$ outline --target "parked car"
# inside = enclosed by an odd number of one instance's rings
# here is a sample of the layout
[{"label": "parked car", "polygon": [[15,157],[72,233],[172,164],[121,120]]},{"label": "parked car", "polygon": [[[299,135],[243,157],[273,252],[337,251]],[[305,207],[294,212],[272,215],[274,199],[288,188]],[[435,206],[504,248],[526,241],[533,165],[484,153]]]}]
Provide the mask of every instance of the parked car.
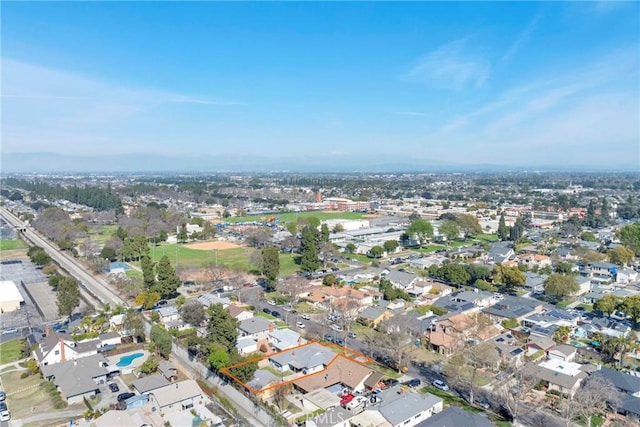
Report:
[{"label": "parked car", "polygon": [[357,337],[356,333],[352,332],[349,332],[348,335],[348,337],[353,339],[357,338]]},{"label": "parked car", "polygon": [[10,329],[7,329],[2,332],[2,335],[8,335],[18,333],[18,329],[14,328]]},{"label": "parked car", "polygon": [[271,310],[268,308],[263,308],[263,310],[262,311],[267,314],[271,314]]},{"label": "parked car", "polygon": [[305,320],[310,320],[310,316],[307,314],[303,314],[302,313],[301,318]]},{"label": "parked car", "polygon": [[4,391],[0,391],[0,402],[5,400],[6,398],[6,393],[5,395]]},{"label": "parked car", "polygon": [[271,312],[271,315],[277,318],[281,318],[281,314],[277,311],[276,312],[275,310]]},{"label": "parked car", "polygon": [[0,421],[9,421],[11,418],[10,412],[6,409],[0,412]]},{"label": "parked car", "polygon": [[476,405],[477,405],[485,409],[490,409],[490,405],[488,401],[484,399],[480,399],[476,398],[475,400],[474,398]]},{"label": "parked car", "polygon": [[296,326],[301,329],[304,329],[306,326],[303,322],[299,321],[297,323],[296,321]]},{"label": "parked car", "polygon": [[323,338],[326,341],[333,343],[335,338],[330,334],[325,334]]},{"label": "parked car", "polygon": [[119,388],[117,384],[115,383],[110,383],[109,385],[109,389],[113,392],[118,392],[119,390]]},{"label": "parked car", "polygon": [[8,410],[7,409],[7,407],[6,402],[0,402],[0,412]]},{"label": "parked car", "polygon": [[404,384],[410,387],[416,387],[420,386],[421,382],[421,380],[417,378],[413,378],[405,382]]},{"label": "parked car", "polygon": [[398,380],[394,378],[389,378],[382,380],[382,382],[386,387],[391,387],[395,385],[399,384],[399,380]]},{"label": "parked car", "polygon": [[336,338],[334,341],[334,343],[340,346],[344,346],[345,344],[344,340],[340,338]]},{"label": "parked car", "polygon": [[122,393],[117,396],[117,401],[124,401],[134,396],[135,396],[135,394],[130,392],[124,392],[126,393]]},{"label": "parked car", "polygon": [[449,389],[448,385],[444,382],[440,380],[434,380],[432,384],[434,387],[443,391],[448,391]]},{"label": "parked car", "polygon": [[331,327],[331,329],[337,332],[342,332],[343,330],[339,325],[333,324]]}]

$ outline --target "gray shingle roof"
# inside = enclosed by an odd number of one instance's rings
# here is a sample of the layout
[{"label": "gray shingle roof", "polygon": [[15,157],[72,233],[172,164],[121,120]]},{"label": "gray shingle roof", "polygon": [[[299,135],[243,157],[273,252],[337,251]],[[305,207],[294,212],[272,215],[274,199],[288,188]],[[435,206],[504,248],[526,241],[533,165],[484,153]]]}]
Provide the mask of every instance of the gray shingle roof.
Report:
[{"label": "gray shingle roof", "polygon": [[429,393],[422,395],[412,392],[404,392],[400,395],[396,389],[392,389],[384,393],[382,398],[383,402],[379,408],[379,412],[393,425],[398,425],[420,413],[431,408],[443,400],[442,399]]},{"label": "gray shingle roof", "polygon": [[44,378],[53,378],[53,382],[58,386],[66,398],[67,398],[99,389],[93,378],[103,376],[108,374],[108,370],[99,364],[102,362],[107,363],[107,359],[100,355],[93,355],[87,357],[41,367]]},{"label": "gray shingle roof", "polygon": [[158,388],[163,387],[170,384],[164,376],[160,374],[155,374],[135,380],[133,383],[134,388],[141,394],[145,393]]},{"label": "gray shingle roof", "polygon": [[441,412],[418,424],[417,427],[496,427],[493,423],[483,415],[471,412],[468,412],[456,406],[451,406]]},{"label": "gray shingle roof", "polygon": [[262,332],[269,330],[269,328],[272,322],[265,318],[260,316],[257,316],[244,320],[239,323],[238,329],[248,334],[252,334]]},{"label": "gray shingle roof", "polygon": [[628,374],[603,367],[593,375],[600,375],[607,380],[611,381],[615,387],[629,394],[634,394],[640,391],[640,378]]},{"label": "gray shingle roof", "polygon": [[336,355],[332,350],[317,343],[314,343],[309,345],[295,349],[296,350],[282,352],[271,356],[270,360],[274,361],[282,366],[287,365],[300,369],[311,368],[321,364],[326,366]]}]

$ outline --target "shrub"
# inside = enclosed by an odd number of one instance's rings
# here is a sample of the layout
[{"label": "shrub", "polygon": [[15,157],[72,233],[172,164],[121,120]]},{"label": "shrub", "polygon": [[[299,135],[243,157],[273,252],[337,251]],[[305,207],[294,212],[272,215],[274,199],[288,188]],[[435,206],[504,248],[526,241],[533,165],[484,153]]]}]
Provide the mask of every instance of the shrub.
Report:
[{"label": "shrub", "polygon": [[23,379],[27,378],[30,374],[29,372],[23,372],[22,374],[21,372],[20,378]]}]

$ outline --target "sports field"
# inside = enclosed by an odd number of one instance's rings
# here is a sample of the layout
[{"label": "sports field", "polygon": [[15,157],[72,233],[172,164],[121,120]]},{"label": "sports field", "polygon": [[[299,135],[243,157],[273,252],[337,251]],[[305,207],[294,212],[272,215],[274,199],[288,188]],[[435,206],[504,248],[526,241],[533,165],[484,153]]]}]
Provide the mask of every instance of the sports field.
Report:
[{"label": "sports field", "polygon": [[0,240],[0,251],[5,251],[10,250],[27,248],[27,246],[22,240],[18,239],[12,239],[10,240]]},{"label": "sports field", "polygon": [[333,219],[361,219],[365,217],[365,214],[358,212],[334,212],[313,211],[309,212],[291,212],[279,214],[256,215],[239,217],[234,217],[225,219],[226,222],[240,222],[265,221],[269,218],[274,217],[279,220],[285,222],[294,222],[299,218],[304,218],[315,217],[322,221],[322,220]]},{"label": "sports field", "polygon": [[[257,249],[252,248],[240,247],[225,249],[216,249],[206,250],[189,248],[190,245],[168,244],[163,244],[151,249],[151,252],[153,261],[159,261],[163,255],[167,255],[174,266],[204,267],[213,265],[224,266],[229,268],[248,271],[248,261],[251,253]],[[280,258],[281,276],[286,276],[294,273],[298,270],[298,266],[294,263],[294,257],[290,254],[281,253]],[[227,243],[225,242],[210,242],[213,243]]]}]

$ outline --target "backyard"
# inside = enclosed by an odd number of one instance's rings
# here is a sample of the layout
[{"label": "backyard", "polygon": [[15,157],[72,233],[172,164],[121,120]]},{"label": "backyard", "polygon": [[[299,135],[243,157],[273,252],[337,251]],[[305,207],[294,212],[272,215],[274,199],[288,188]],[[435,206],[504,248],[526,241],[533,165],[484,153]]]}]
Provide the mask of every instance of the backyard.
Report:
[{"label": "backyard", "polygon": [[[14,371],[2,375],[2,380],[7,398],[7,405],[10,409],[12,417],[16,419],[29,417],[35,413],[54,412],[54,402],[43,386],[47,381],[43,380],[37,375],[31,375],[26,378],[20,378],[23,371]],[[69,407],[62,410],[74,409]]]},{"label": "backyard", "polygon": [[21,351],[23,340],[19,339],[14,339],[0,344],[0,365],[6,364],[20,359]]}]

